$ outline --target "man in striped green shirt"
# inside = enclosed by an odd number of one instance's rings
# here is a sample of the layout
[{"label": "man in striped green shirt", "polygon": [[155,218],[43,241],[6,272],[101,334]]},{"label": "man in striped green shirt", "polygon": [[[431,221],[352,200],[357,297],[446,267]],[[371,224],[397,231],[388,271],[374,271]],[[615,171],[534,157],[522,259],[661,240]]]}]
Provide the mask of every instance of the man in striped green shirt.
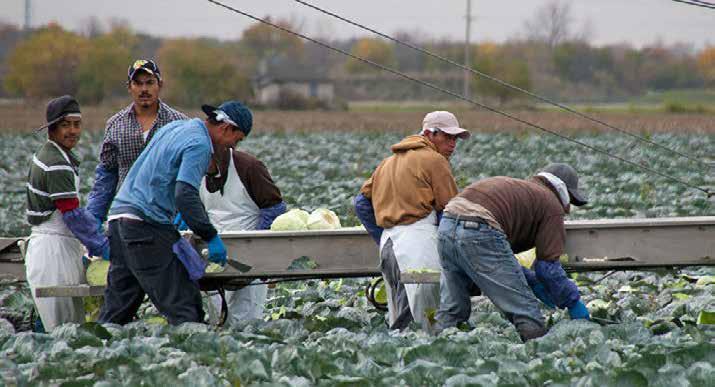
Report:
[{"label": "man in striped green shirt", "polygon": [[81,132],[81,115],[78,102],[72,96],[63,96],[50,101],[47,108],[47,124],[38,130],[48,128],[48,140],[33,157],[26,186],[27,202],[26,217],[32,228],[25,260],[28,281],[43,324],[48,331],[65,322],[84,323],[84,310],[82,300],[78,298],[35,298],[35,288],[48,286],[75,285],[85,282],[84,270],[81,259],[85,246],[90,255],[108,258],[109,245],[106,237],[100,233],[96,219],[79,205],[79,182],[78,171],[79,161],[71,150],[78,143]]}]

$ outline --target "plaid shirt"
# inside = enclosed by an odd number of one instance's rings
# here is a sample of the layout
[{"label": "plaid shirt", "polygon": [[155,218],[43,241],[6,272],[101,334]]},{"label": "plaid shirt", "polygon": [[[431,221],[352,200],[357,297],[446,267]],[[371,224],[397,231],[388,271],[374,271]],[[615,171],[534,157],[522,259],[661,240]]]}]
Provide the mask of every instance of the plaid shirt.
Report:
[{"label": "plaid shirt", "polygon": [[185,114],[168,106],[160,100],[158,114],[145,142],[143,136],[143,129],[136,117],[133,103],[113,116],[108,120],[100,154],[100,163],[108,170],[118,170],[119,179],[117,189],[121,186],[131,167],[142,151],[147,143],[151,140],[157,129],[173,121],[188,119]]}]

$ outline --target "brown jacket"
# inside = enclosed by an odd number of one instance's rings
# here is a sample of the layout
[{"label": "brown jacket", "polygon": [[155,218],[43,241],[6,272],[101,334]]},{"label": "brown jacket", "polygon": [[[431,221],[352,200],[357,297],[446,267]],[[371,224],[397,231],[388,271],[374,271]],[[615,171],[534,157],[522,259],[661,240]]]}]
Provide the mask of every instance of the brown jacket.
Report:
[{"label": "brown jacket", "polygon": [[[501,176],[483,179],[470,185],[461,192],[459,196],[484,207],[492,214],[506,235],[513,251],[517,253],[536,247],[537,258],[551,261],[558,260],[564,249],[566,235],[564,225],[565,210],[561,203],[555,190],[544,178],[536,176],[525,180]],[[454,214],[453,215],[468,216],[471,214]]]},{"label": "brown jacket", "polygon": [[220,168],[220,174],[207,174],[205,183],[207,190],[211,193],[221,190],[223,196],[223,189],[228,177],[229,158],[232,154],[235,168],[240,179],[254,203],[261,209],[270,207],[283,202],[281,192],[274,182],[268,170],[264,164],[254,156],[245,152],[238,150],[234,150],[230,153],[227,148],[225,151],[218,151],[214,153],[214,159],[218,164],[218,168]]},{"label": "brown jacket", "polygon": [[427,216],[433,210],[442,211],[449,200],[458,193],[456,184],[448,160],[438,152],[435,146],[426,138],[420,135],[411,135],[391,147],[393,155],[383,160],[360,190],[362,194],[372,200],[377,223],[380,227],[389,228],[394,226],[411,224]]}]

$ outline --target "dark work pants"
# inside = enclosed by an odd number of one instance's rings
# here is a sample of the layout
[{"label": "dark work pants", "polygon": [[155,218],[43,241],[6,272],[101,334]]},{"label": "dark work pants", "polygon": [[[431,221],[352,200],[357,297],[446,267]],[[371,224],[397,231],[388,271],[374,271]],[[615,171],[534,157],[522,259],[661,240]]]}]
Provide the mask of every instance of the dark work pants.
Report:
[{"label": "dark work pants", "polygon": [[140,221],[125,219],[118,219],[109,222],[110,260],[111,264],[108,276],[108,283],[99,319],[103,323],[108,322],[122,324],[131,323],[146,294],[157,308],[167,319],[169,323],[174,325],[186,322],[203,322],[204,314],[198,285],[190,280],[187,271],[171,249],[180,236],[176,230],[153,225]]}]

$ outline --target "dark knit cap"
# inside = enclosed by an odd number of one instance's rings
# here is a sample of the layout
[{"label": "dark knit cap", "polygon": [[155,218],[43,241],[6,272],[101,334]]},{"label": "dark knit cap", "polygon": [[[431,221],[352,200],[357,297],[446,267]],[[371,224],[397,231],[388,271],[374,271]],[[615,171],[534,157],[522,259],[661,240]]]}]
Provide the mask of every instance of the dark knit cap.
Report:
[{"label": "dark knit cap", "polygon": [[46,124],[36,130],[38,131],[47,128],[63,119],[70,114],[80,114],[80,107],[75,98],[69,95],[65,95],[49,101],[46,112]]}]

